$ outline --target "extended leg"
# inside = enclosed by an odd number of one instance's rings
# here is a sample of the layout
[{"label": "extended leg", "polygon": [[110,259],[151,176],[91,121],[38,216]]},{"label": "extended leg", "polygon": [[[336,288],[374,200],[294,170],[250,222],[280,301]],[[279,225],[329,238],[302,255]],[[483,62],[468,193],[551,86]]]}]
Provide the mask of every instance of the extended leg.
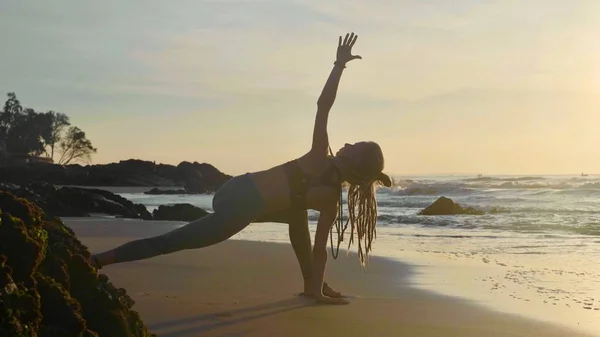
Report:
[{"label": "extended leg", "polygon": [[222,185],[213,198],[213,206],[214,212],[201,218],[191,222],[184,226],[159,236],[129,242],[121,246],[107,252],[92,256],[92,261],[98,269],[107,264],[145,259],[182,250],[200,248],[216,244],[225,240],[239,232],[261,213],[264,206],[264,202],[252,179],[250,173],[232,178]]},{"label": "extended leg", "polygon": [[224,212],[219,213],[212,213],[179,228],[161,235],[153,237],[131,241],[109,251],[95,255],[94,257],[100,267],[110,264],[131,261],[135,261],[149,258],[182,250],[206,247],[224,241],[239,232],[249,224],[251,219],[238,216],[233,216]]}]

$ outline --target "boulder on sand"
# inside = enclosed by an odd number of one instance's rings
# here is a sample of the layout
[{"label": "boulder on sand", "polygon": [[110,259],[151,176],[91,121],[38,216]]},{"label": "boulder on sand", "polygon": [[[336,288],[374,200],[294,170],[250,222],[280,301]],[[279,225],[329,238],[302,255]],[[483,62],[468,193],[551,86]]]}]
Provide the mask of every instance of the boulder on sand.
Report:
[{"label": "boulder on sand", "polygon": [[192,205],[188,203],[180,203],[182,204],[166,205],[162,205],[153,211],[154,220],[179,221],[193,221],[202,217],[210,213],[198,207]]}]

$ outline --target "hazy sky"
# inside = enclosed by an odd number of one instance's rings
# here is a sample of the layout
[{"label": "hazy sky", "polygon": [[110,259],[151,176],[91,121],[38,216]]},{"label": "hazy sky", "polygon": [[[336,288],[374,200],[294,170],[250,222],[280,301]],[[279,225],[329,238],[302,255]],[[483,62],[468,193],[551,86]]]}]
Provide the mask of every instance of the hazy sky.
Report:
[{"label": "hazy sky", "polygon": [[334,62],[338,35],[353,31],[360,35],[354,51],[364,59],[351,62],[345,71],[328,128],[333,149],[351,141],[372,140],[380,143],[386,155],[386,171],[395,174],[460,173],[509,174],[600,172],[600,1],[531,0],[521,1],[428,1],[372,0],[318,1],[314,0],[214,1],[42,1],[4,0],[0,2],[0,91],[14,91],[24,105],[41,111],[52,109],[69,115],[73,124],[82,128],[98,149],[94,164],[136,158],[174,164],[184,160],[211,163],[229,175],[267,168],[304,154],[310,147],[317,98]]}]

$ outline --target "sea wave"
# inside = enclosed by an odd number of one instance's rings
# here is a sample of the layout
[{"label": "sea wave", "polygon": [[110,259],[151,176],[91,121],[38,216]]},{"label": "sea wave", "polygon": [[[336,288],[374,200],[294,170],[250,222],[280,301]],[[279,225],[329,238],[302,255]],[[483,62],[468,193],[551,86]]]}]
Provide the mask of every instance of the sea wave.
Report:
[{"label": "sea wave", "polygon": [[[378,207],[378,226],[384,228],[414,227],[419,230],[443,230],[486,231],[510,233],[517,232],[528,235],[554,235],[564,233],[571,235],[600,236],[600,177],[579,176],[575,177],[537,176],[513,176],[507,177],[421,177],[413,179],[395,179],[396,185],[391,188],[380,188],[377,193]],[[156,195],[129,194],[124,196],[134,202],[145,204],[150,210],[160,205],[178,203],[189,203],[211,211],[212,195]],[[463,206],[469,206],[493,213],[480,216],[463,215],[457,216],[419,216],[418,212],[430,205],[441,196],[446,196]],[[311,227],[318,221],[319,212],[310,210],[308,214]],[[344,223],[348,216],[346,193],[344,193]],[[457,233],[446,233],[453,236]]]},{"label": "sea wave", "polygon": [[520,181],[539,180],[543,180],[547,179],[547,178],[539,176],[523,176],[521,177],[483,177],[469,178],[461,179],[464,181],[473,182],[482,181],[480,182],[491,181]]},{"label": "sea wave", "polygon": [[497,193],[503,190],[510,191],[526,191],[534,193],[571,193],[575,194],[586,193],[600,193],[600,182],[580,181],[542,181],[524,182],[521,180],[515,179],[511,181],[489,181],[485,183],[473,183],[456,181],[452,182],[422,182],[414,181],[397,183],[393,188],[377,192],[383,195],[413,196],[426,195],[430,196],[449,195],[457,196],[481,193]]}]

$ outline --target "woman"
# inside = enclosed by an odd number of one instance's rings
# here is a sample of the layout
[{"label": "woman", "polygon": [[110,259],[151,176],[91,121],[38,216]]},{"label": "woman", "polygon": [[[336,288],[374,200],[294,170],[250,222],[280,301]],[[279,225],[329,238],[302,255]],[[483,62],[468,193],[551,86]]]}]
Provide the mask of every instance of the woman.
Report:
[{"label": "woman", "polygon": [[[327,243],[328,235],[336,219],[341,220],[341,198],[342,182],[350,183],[348,190],[349,221],[351,225],[351,245],[355,228],[359,242],[359,255],[361,263],[365,263],[375,231],[377,212],[375,196],[375,184],[380,183],[390,187],[390,178],[383,173],[384,159],[380,146],[372,142],[362,142],[346,145],[334,155],[328,156],[329,144],[327,130],[328,114],[334,102],[341,75],[348,62],[362,57],[350,53],[358,37],[353,33],[339,38],[336,61],[319,99],[313,134],[312,149],[302,157],[264,171],[244,174],[230,179],[215,193],[213,200],[214,212],[177,229],[159,236],[132,241],[112,250],[92,256],[91,261],[98,268],[110,264],[145,259],[182,250],[206,247],[224,241],[237,233],[253,222],[280,222],[289,224],[290,240],[298,259],[305,282],[304,295],[313,296],[319,303],[338,304],[347,304],[342,295],[331,288],[324,281],[324,274],[327,258]],[[320,211],[315,238],[315,244],[312,250],[307,218],[307,209]]]}]

